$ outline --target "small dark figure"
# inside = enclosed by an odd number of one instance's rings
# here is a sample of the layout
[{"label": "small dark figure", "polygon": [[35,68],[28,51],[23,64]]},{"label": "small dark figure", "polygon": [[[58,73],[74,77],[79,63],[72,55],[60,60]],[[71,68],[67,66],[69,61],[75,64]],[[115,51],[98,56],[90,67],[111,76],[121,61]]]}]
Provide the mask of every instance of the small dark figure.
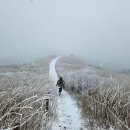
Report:
[{"label": "small dark figure", "polygon": [[49,109],[49,99],[46,99],[46,111],[50,110]]},{"label": "small dark figure", "polygon": [[56,86],[60,87],[59,88],[59,95],[61,95],[62,89],[63,89],[65,85],[64,81],[62,77],[61,76],[57,82]]},{"label": "small dark figure", "polygon": [[[46,101],[46,111],[50,110],[49,109],[49,98],[47,98]],[[48,92],[48,96],[50,93],[51,92]]]}]

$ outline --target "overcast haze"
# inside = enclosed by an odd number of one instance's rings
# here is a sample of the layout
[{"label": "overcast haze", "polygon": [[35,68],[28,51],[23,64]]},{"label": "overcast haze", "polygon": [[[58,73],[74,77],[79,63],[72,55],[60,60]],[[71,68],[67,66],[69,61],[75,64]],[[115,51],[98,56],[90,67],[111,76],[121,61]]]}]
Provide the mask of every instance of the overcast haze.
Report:
[{"label": "overcast haze", "polygon": [[5,58],[10,57],[20,57],[18,58],[28,57],[32,58],[46,56],[52,54],[74,54],[85,58],[90,61],[107,65],[122,67],[130,67],[130,0],[32,0],[32,2],[29,0],[0,0],[0,56]]}]

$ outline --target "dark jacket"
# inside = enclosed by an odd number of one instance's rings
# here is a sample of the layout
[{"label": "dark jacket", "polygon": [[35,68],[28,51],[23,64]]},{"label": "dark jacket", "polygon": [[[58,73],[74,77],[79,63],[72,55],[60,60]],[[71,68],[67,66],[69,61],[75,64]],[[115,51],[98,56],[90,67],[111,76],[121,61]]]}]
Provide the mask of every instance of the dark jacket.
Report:
[{"label": "dark jacket", "polygon": [[58,80],[56,85],[60,87],[64,87],[65,86],[64,79],[63,81],[62,77],[60,77],[59,80]]}]

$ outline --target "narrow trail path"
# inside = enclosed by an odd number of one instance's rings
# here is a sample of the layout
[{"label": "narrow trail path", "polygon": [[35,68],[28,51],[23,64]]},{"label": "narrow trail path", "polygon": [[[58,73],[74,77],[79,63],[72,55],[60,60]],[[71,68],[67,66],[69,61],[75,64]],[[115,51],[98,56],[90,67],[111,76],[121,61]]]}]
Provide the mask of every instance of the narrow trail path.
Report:
[{"label": "narrow trail path", "polygon": [[[82,119],[81,118],[80,110],[79,110],[78,106],[77,106],[75,101],[67,92],[63,90],[62,94],[60,95],[62,96],[57,97],[58,102],[57,111],[57,118],[52,124],[52,129],[50,130],[87,130],[84,126],[84,120]],[[49,73],[50,79],[54,81],[55,84],[58,79],[58,76],[56,70],[55,65],[57,61],[60,57],[57,57],[51,61],[50,65],[50,69]]]}]

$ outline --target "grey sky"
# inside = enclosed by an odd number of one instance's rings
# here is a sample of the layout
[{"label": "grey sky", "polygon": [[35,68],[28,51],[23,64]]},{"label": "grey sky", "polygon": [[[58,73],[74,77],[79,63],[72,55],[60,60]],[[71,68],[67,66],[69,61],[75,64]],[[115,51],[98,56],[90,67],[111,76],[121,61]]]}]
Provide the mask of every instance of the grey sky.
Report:
[{"label": "grey sky", "polygon": [[33,0],[32,4],[29,0],[0,0],[0,57],[33,57],[44,56],[52,54],[70,54],[72,53],[83,57],[91,61],[102,63],[120,64],[123,66],[130,66],[130,0]]}]

